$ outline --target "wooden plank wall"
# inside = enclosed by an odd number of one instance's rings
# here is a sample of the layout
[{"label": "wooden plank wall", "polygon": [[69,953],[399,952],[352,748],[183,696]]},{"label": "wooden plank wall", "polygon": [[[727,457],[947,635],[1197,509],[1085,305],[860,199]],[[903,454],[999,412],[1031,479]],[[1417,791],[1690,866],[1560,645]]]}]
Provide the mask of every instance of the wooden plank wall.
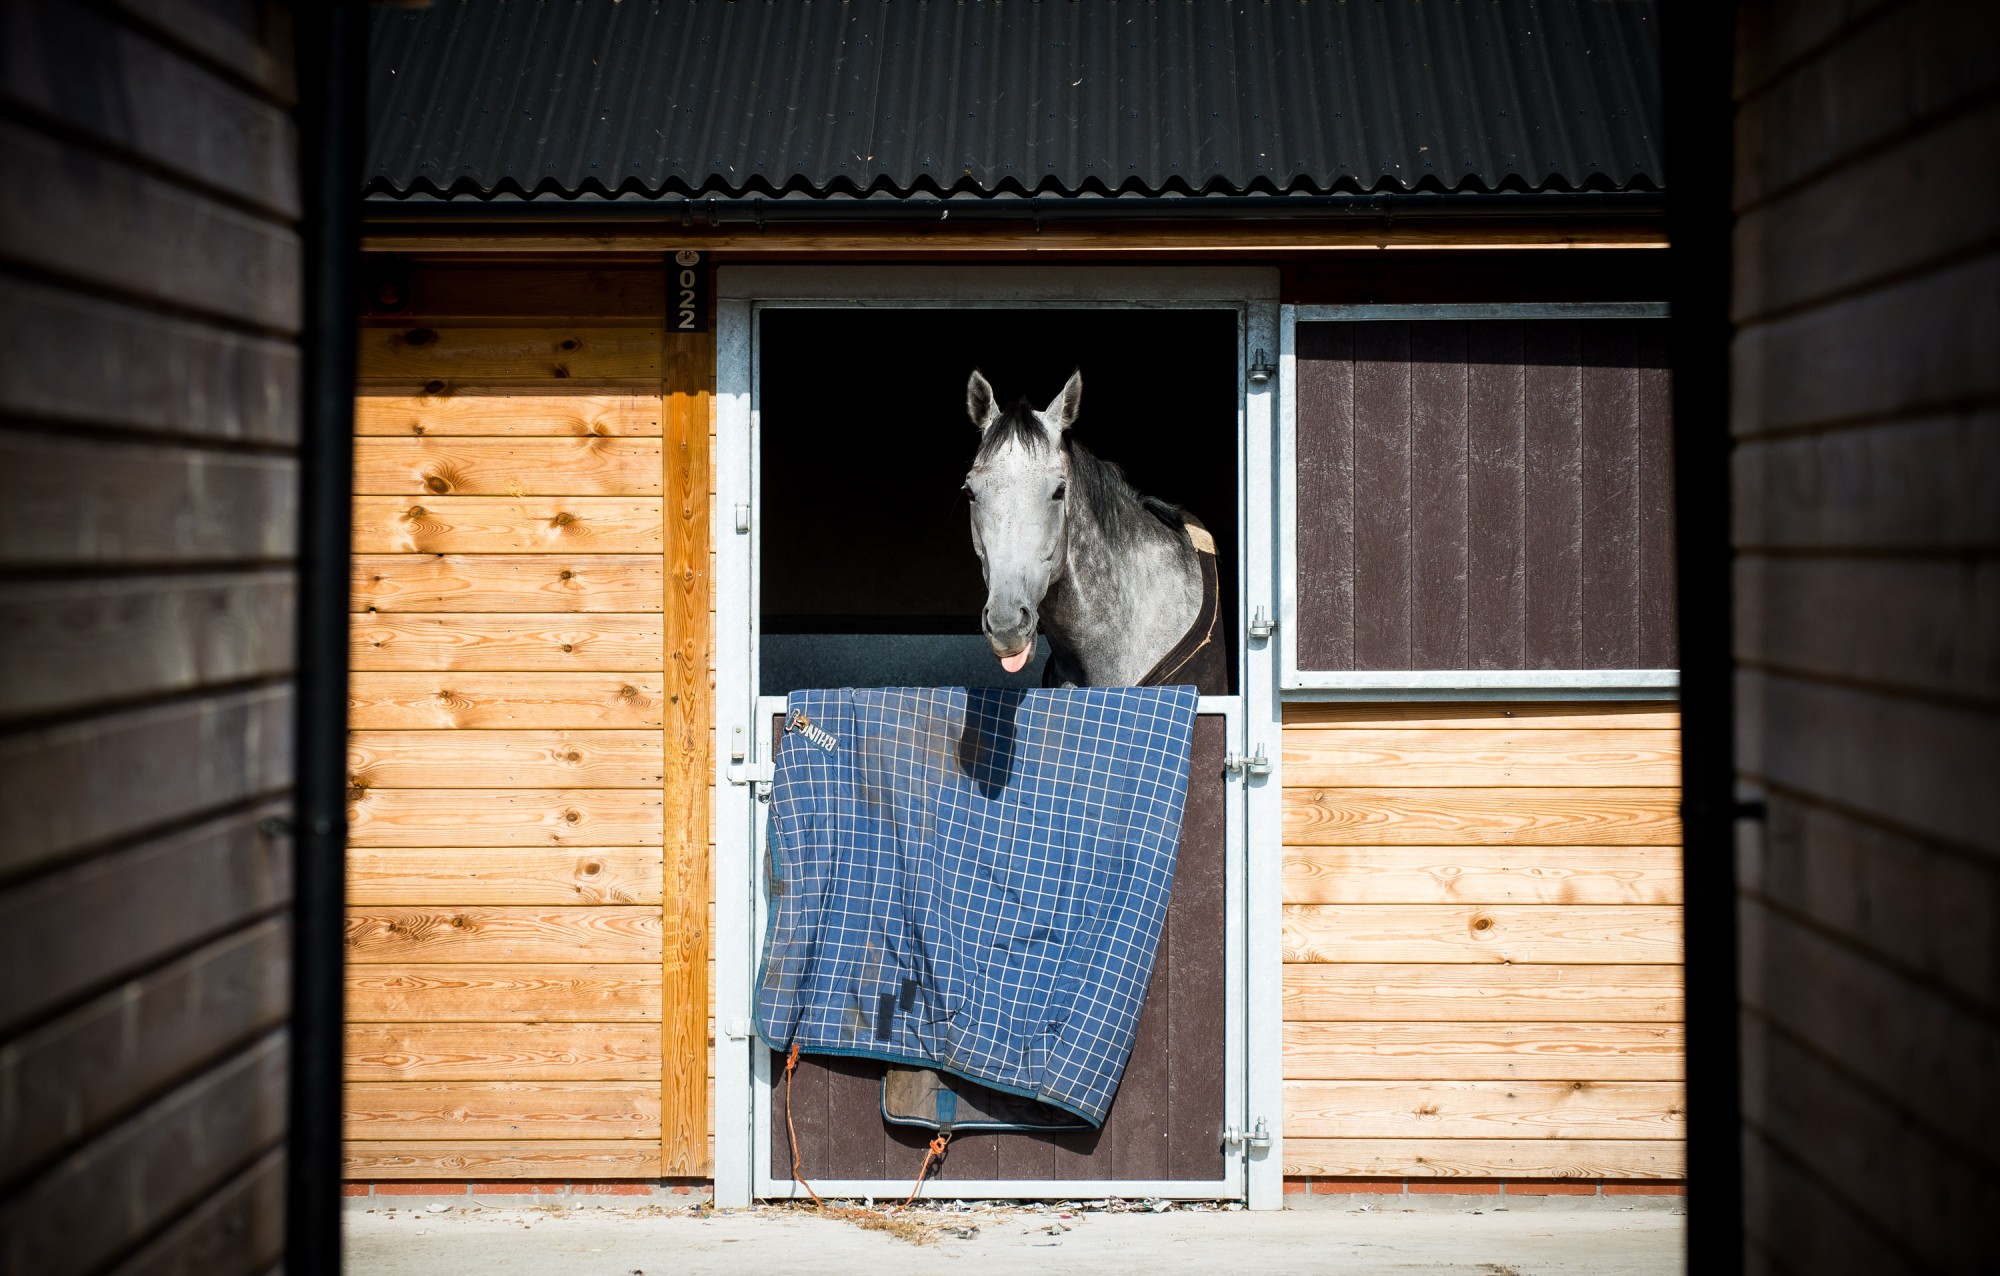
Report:
[{"label": "wooden plank wall", "polygon": [[1640,1179],[1681,1177],[1684,1168],[1678,717],[1671,704],[1289,705],[1284,730],[1284,1172],[1314,1176]]},{"label": "wooden plank wall", "polygon": [[[364,324],[356,448],[346,1173],[352,1178],[572,1179],[696,1174],[706,1163],[708,578],[708,410],[702,351],[663,335],[663,268],[642,262],[575,268],[420,267],[405,280],[406,311]],[[693,380],[662,399],[666,361]]]},{"label": "wooden plank wall", "polygon": [[2000,611],[2000,84],[2000,8],[1975,0],[1826,5],[1797,0],[1739,4],[1733,382],[1739,764],[1745,781],[1768,794],[1769,820],[1740,855],[1747,1234],[1749,1271],[1991,1271],[1993,1219],[2000,1211]]},{"label": "wooden plank wall", "polygon": [[291,847],[264,822],[289,810],[301,256],[290,20],[260,2],[217,7],[183,23],[174,3],[121,5],[0,5],[0,331],[0,462],[13,503],[0,543],[0,1055],[0,1271],[52,1274],[116,1271],[268,1272],[282,1257]]},{"label": "wooden plank wall", "polygon": [[1395,670],[1666,668],[1676,667],[1670,405],[1664,323],[1642,320],[1303,322],[1298,329],[1297,460],[1300,490],[1312,496],[1298,503],[1298,659],[1302,670]]}]

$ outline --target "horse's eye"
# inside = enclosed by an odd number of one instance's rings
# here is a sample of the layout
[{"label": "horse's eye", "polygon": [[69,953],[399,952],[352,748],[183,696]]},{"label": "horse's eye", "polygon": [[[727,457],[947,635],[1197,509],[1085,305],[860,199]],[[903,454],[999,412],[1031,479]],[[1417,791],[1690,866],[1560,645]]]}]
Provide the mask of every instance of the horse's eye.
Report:
[{"label": "horse's eye", "polygon": [[1065,499],[1067,486],[1066,483],[1059,483],[1052,495],[1051,499],[1058,501]]},{"label": "horse's eye", "polygon": [[968,501],[976,501],[976,494],[968,482],[961,485],[961,492],[966,495]]}]

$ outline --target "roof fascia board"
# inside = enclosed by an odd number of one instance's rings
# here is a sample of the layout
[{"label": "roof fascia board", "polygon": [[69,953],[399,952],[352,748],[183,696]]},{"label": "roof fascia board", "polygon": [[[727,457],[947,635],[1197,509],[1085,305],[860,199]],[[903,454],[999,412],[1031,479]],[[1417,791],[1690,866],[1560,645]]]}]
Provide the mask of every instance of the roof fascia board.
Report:
[{"label": "roof fascia board", "polygon": [[1664,194],[1652,191],[1627,192],[1537,192],[1202,196],[776,197],[498,197],[370,196],[362,199],[363,218],[371,222],[577,223],[610,221],[678,224],[684,229],[718,229],[725,226],[826,223],[1009,223],[1177,221],[1272,221],[1424,217],[1531,219],[1621,216],[1652,220],[1664,214]]},{"label": "roof fascia board", "polygon": [[1574,221],[1468,225],[1460,223],[1377,225],[1177,225],[1023,228],[943,232],[939,227],[810,229],[797,227],[687,232],[652,226],[375,225],[365,231],[362,249],[373,252],[559,256],[613,253],[652,254],[688,249],[741,256],[866,256],[1034,254],[1156,256],[1175,253],[1279,253],[1441,250],[1658,249],[1667,245],[1661,222],[1620,220],[1607,224]]}]

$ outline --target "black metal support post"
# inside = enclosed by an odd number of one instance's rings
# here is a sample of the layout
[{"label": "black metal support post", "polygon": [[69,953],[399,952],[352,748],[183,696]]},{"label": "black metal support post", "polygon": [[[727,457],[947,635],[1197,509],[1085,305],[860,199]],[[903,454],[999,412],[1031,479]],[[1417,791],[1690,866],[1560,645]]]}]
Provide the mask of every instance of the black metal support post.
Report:
[{"label": "black metal support post", "polygon": [[358,252],[365,10],[359,0],[306,0],[298,15],[303,270],[302,413],[294,827],[295,885],[285,1270],[292,1276],[327,1276],[340,1270],[340,1179],[347,666],[352,410],[355,376],[355,267]]},{"label": "black metal support post", "polygon": [[1672,6],[1662,17],[1667,219],[1671,256],[1678,586],[1682,716],[1688,1125],[1688,1271],[1702,1274],[1739,1271],[1743,1260],[1734,810],[1734,705],[1732,684],[1729,372],[1733,128],[1731,7]]}]

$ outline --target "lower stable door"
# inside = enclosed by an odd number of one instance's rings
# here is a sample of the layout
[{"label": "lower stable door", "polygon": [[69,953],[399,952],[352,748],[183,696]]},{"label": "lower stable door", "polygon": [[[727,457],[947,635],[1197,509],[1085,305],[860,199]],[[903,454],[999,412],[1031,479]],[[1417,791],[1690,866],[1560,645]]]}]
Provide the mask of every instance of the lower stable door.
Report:
[{"label": "lower stable door", "polygon": [[[983,1132],[956,1135],[924,1184],[923,1197],[1046,1197],[1103,1196],[1237,1199],[1243,1195],[1243,1148],[1230,1140],[1242,1109],[1242,872],[1243,780],[1229,768],[1241,734],[1241,701],[1234,697],[1203,697],[1195,728],[1185,813],[1168,913],[1134,1045],[1109,1115],[1100,1129],[1078,1133]],[[913,1188],[932,1131],[887,1123],[881,1111],[882,1063],[860,1058],[802,1055],[786,1091],[783,1059],[754,1043],[754,1169],[757,1196],[805,1197],[807,1184],[821,1195],[903,1197]],[[757,948],[761,953],[766,903],[767,803],[758,815]],[[783,698],[761,700],[769,740],[782,729]]]}]

